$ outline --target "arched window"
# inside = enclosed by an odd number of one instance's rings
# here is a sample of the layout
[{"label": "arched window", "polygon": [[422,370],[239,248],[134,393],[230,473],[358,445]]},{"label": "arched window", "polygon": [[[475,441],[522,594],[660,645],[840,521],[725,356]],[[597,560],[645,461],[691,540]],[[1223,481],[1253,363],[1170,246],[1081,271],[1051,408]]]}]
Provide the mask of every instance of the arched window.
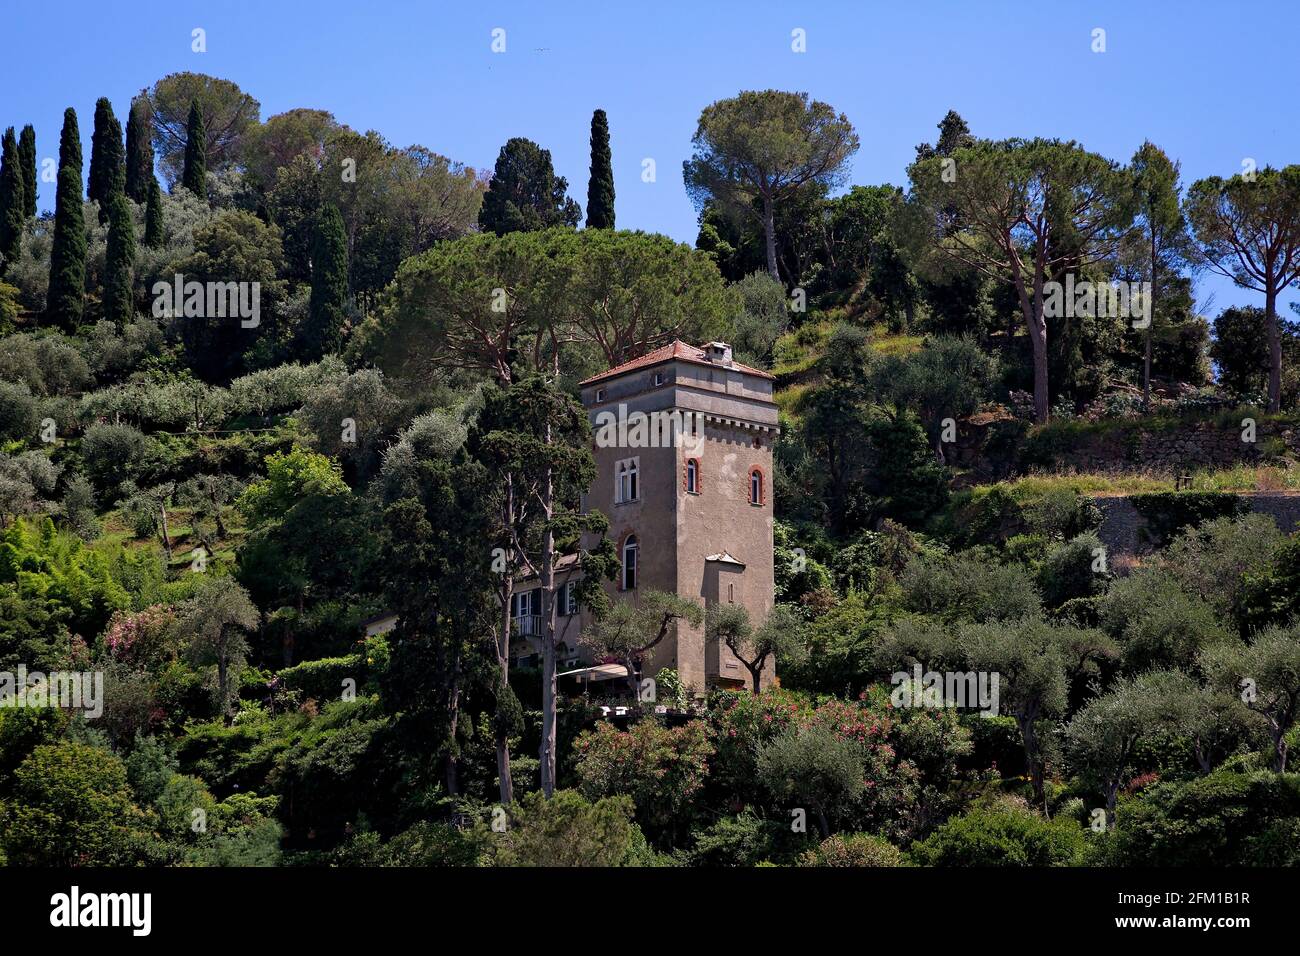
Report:
[{"label": "arched window", "polygon": [[750,473],[749,499],[751,504],[760,506],[763,502],[763,476],[761,470],[757,468],[753,468]]},{"label": "arched window", "polygon": [[698,459],[692,458],[686,462],[686,492],[693,494],[700,494],[699,469],[699,464]]},{"label": "arched window", "polygon": [[618,462],[616,466],[616,478],[615,503],[623,503],[637,500],[639,496],[639,458],[630,458]]},{"label": "arched window", "polygon": [[636,535],[629,535],[624,542],[622,552],[622,590],[631,590],[636,588],[638,553],[639,549]]}]

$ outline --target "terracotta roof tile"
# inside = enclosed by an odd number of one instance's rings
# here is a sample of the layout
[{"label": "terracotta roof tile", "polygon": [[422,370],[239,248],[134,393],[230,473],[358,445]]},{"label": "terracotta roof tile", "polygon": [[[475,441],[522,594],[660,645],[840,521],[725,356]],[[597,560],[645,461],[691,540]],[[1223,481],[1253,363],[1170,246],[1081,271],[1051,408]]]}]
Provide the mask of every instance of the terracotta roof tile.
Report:
[{"label": "terracotta roof tile", "polygon": [[[608,369],[579,383],[581,387],[612,377],[674,359],[712,366],[719,364],[709,361],[704,350],[675,339],[672,343],[653,350],[643,355]],[[728,367],[750,374],[769,379],[775,379],[772,374],[733,361]]]}]

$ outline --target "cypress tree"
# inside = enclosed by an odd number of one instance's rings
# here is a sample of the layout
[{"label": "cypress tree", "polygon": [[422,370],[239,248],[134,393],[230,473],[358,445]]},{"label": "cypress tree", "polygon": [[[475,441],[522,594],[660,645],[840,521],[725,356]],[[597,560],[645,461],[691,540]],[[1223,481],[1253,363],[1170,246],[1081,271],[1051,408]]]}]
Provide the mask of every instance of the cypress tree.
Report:
[{"label": "cypress tree", "polygon": [[607,115],[602,109],[596,109],[591,120],[590,148],[591,157],[586,224],[588,228],[613,229],[615,225],[614,200],[615,196]]},{"label": "cypress tree", "polygon": [[37,159],[34,129],[30,123],[23,127],[18,143],[18,152],[21,176],[24,187],[24,218],[36,217],[37,212]]},{"label": "cypress tree", "polygon": [[311,291],[308,320],[303,332],[303,348],[309,358],[316,359],[328,352],[336,351],[340,345],[348,288],[348,269],[346,241],[343,220],[336,206],[328,204],[322,212],[317,224],[312,257]]},{"label": "cypress tree", "polygon": [[108,208],[113,194],[125,190],[125,163],[121,125],[113,113],[110,101],[102,96],[96,105],[90,166],[87,187],[87,197],[99,204],[99,218],[101,223],[108,221]]},{"label": "cypress tree", "polygon": [[151,173],[148,183],[146,212],[145,217],[144,245],[150,248],[156,248],[162,245],[163,237],[163,220],[161,191],[156,178]]},{"label": "cypress tree", "polygon": [[12,262],[17,259],[20,250],[24,218],[25,190],[19,167],[17,144],[13,127],[8,127],[4,133],[0,150],[0,256],[3,260],[0,271],[5,271]]},{"label": "cypress tree", "polygon": [[206,198],[206,152],[205,148],[206,134],[202,114],[196,99],[191,105],[187,125],[187,132],[182,179],[182,185],[201,198]]},{"label": "cypress tree", "polygon": [[104,317],[120,326],[129,321],[134,311],[132,292],[132,273],[136,249],[134,225],[130,204],[123,192],[114,192],[109,199],[109,226],[107,240],[103,297]]},{"label": "cypress tree", "polygon": [[60,168],[57,185],[54,230],[51,251],[50,279],[47,300],[47,311],[52,320],[66,331],[74,332],[81,319],[84,301],[85,265],[87,241],[81,193],[82,187],[80,164]]},{"label": "cypress tree", "polygon": [[63,126],[61,132],[59,154],[59,171],[68,166],[74,167],[80,180],[83,161],[77,116],[74,109],[69,107],[65,110]]},{"label": "cypress tree", "polygon": [[150,189],[149,182],[153,175],[154,157],[150,137],[148,117],[148,101],[143,97],[137,97],[130,109],[126,131],[125,186],[126,196],[138,203],[143,204],[147,202]]}]

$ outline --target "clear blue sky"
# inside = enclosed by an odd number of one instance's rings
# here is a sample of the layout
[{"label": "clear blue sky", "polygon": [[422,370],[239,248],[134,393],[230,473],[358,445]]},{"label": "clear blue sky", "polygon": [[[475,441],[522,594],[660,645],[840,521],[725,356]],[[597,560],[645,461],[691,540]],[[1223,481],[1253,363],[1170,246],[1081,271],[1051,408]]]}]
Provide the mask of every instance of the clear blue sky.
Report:
[{"label": "clear blue sky", "polygon": [[[1077,139],[1089,148],[1123,161],[1148,137],[1181,162],[1184,180],[1239,171],[1244,156],[1275,166],[1300,161],[1300,127],[1289,104],[1295,80],[1294,49],[1300,9],[1279,2],[1264,14],[1213,2],[818,2],[687,2],[523,3],[246,0],[107,3],[65,0],[56,4],[10,2],[3,13],[5,53],[0,59],[0,126],[34,123],[40,157],[55,155],[63,109],[76,107],[87,161],[94,101],[107,94],[121,118],[133,94],[171,71],[200,71],[232,80],[260,101],[263,118],[294,107],[323,108],[357,130],[376,129],[395,145],[422,144],[475,167],[489,169],[509,136],[527,136],[549,148],[574,197],[585,206],[590,113],[599,106],[610,114],[619,224],[694,241],[696,216],[682,186],[680,169],[702,106],[746,88],[801,89],[845,112],[862,136],[851,182],[903,184],[915,143],[933,140],[936,122],[952,107],[982,136],[1041,135]],[[1263,298],[1208,279],[1200,291],[1215,294],[1215,308]],[[507,53],[491,53],[491,30],[506,29]],[[191,29],[206,29],[207,53],[191,52]],[[642,159],[657,161],[657,183],[641,182]],[[791,52],[791,30],[806,30],[807,53]],[[1107,52],[1090,51],[1094,27],[1106,29]],[[53,204],[53,184],[42,184],[41,209]]]}]

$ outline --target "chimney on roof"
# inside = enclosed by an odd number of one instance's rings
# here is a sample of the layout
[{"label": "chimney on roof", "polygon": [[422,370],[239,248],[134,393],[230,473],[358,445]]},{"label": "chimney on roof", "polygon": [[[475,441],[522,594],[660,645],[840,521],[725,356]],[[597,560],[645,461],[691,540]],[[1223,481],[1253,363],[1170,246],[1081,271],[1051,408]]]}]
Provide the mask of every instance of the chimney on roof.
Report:
[{"label": "chimney on roof", "polygon": [[728,365],[732,364],[732,348],[728,343],[717,341],[706,343],[704,350],[706,358],[711,362],[724,365]]}]

